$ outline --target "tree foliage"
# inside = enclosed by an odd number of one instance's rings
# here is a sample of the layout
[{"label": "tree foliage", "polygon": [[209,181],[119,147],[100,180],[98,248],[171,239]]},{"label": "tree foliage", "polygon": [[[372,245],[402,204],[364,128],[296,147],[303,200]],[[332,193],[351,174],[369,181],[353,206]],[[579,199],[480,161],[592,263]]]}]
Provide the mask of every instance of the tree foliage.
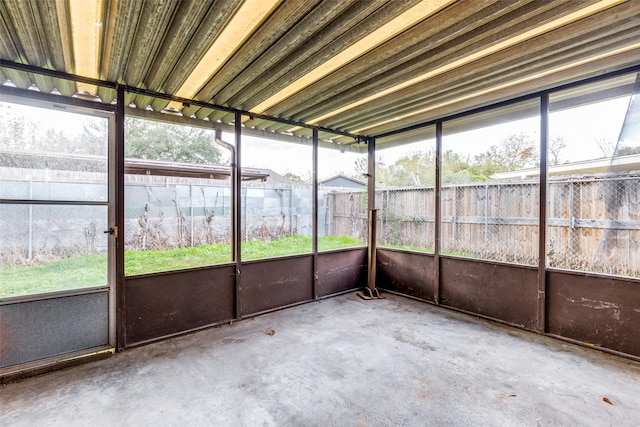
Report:
[{"label": "tree foliage", "polygon": [[213,134],[212,130],[133,118],[127,118],[125,122],[125,157],[140,159],[188,163],[219,164],[221,160],[221,151],[213,142]]},{"label": "tree foliage", "polygon": [[[448,184],[490,180],[492,174],[534,166],[538,161],[538,153],[534,141],[527,134],[513,134],[498,144],[490,147],[486,152],[471,156],[449,150],[442,152],[442,184]],[[376,180],[378,185],[385,187],[400,187],[433,185],[435,180],[435,157],[432,152],[414,151],[400,158],[393,164],[387,165],[379,161],[376,166]],[[558,155],[562,148],[563,141],[558,141]]]},{"label": "tree foliage", "polygon": [[[108,148],[108,121],[97,117],[74,115],[65,116],[68,126],[64,127],[54,124],[48,124],[37,116],[37,109],[32,117],[21,108],[16,108],[12,104],[0,103],[0,147],[4,150],[27,151],[37,153],[51,153],[97,155],[106,156]],[[213,142],[213,131],[199,128],[132,118],[125,118],[125,156],[131,158],[192,163],[219,164],[222,156],[220,150]]]},{"label": "tree foliage", "polygon": [[[108,147],[107,140],[107,123],[105,119],[87,116],[69,115],[69,122],[77,120],[77,122],[64,127],[58,125],[48,124],[36,115],[30,116],[27,109],[19,109],[10,104],[0,103],[0,147],[4,150],[24,151],[38,153],[61,153],[91,155],[106,155]],[[34,112],[40,111],[34,108]]]},{"label": "tree foliage", "polygon": [[556,165],[560,164],[561,160],[561,153],[567,146],[566,142],[564,138],[560,136],[555,136],[557,137],[552,138],[549,144],[548,150],[550,155],[548,160],[550,165]]},{"label": "tree foliage", "polygon": [[622,147],[618,147],[615,153],[615,156],[624,156],[629,155],[640,154],[640,146],[620,146]]}]

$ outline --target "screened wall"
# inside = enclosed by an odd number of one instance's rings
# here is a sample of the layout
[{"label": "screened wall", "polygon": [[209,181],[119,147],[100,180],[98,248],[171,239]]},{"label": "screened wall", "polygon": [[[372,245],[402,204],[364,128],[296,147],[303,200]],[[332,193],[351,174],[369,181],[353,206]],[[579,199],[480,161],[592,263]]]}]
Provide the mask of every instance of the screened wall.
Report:
[{"label": "screened wall", "polygon": [[[108,112],[87,118],[58,130],[35,126],[3,126],[0,206],[2,266],[0,308],[23,326],[23,317],[13,314],[29,295],[44,295],[40,300],[66,301],[57,292],[103,293],[93,301],[104,307],[94,347],[108,344],[115,316],[107,306],[115,296],[107,292],[107,280],[118,267],[119,347],[123,348],[364,287],[371,224],[366,220],[369,209],[377,209],[377,286],[517,326],[632,355],[639,355],[638,330],[638,210],[639,149],[638,77],[636,72],[595,79],[440,119],[408,130],[404,140],[399,132],[337,144],[348,137],[308,128],[309,136],[272,133],[264,119],[259,130],[253,118],[222,111],[234,121],[196,122],[197,118],[128,107],[117,113],[122,120],[121,152],[111,178],[121,178],[122,204],[114,199],[107,169],[113,169],[108,136],[114,134]],[[109,259],[107,239],[112,234],[119,244],[118,257]],[[108,207],[117,201],[118,231],[114,230]],[[17,144],[8,133],[27,135],[30,144]],[[12,118],[13,103],[3,103],[4,118]],[[37,303],[45,312],[50,305]]]},{"label": "screened wall", "polygon": [[435,135],[435,127],[423,129],[425,140],[379,150],[376,154],[376,206],[379,210],[377,217],[377,246],[383,247],[412,250],[433,254],[435,246],[435,183],[436,151],[435,138],[427,139],[429,135]]}]

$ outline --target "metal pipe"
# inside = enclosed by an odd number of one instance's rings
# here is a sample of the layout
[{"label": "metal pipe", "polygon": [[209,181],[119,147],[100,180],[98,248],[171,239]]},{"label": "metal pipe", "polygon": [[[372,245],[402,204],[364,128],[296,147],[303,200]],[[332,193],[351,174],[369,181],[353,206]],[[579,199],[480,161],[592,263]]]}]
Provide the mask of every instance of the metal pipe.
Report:
[{"label": "metal pipe", "polygon": [[377,209],[370,209],[368,217],[369,224],[368,231],[368,280],[367,287],[372,295],[377,295],[376,284],[376,273],[377,268],[376,264],[377,260],[376,253],[376,231]]},{"label": "metal pipe", "polygon": [[376,231],[377,225],[377,213],[375,201],[375,157],[376,153],[375,148],[375,139],[368,140],[368,205],[369,209],[368,222],[368,287],[373,295],[375,295],[376,289],[376,243],[377,235]]},{"label": "metal pipe", "polygon": [[[236,146],[222,140],[222,130],[216,129],[214,142],[218,145],[230,151],[230,165],[231,169],[230,176],[230,183],[231,197],[233,198],[236,179],[236,170],[237,166],[236,161]],[[232,262],[236,260],[236,229],[235,225],[236,217],[236,206],[234,202],[231,205],[230,232]],[[223,199],[224,201],[224,194]]]},{"label": "metal pipe", "polygon": [[240,296],[241,288],[240,274],[241,268],[241,250],[240,241],[241,231],[240,206],[241,202],[240,195],[241,172],[239,162],[239,149],[241,141],[241,124],[239,115],[236,115],[236,122],[234,126],[236,145],[227,142],[222,139],[222,130],[216,128],[214,142],[230,152],[230,168],[231,166],[230,181],[231,207],[230,224],[231,256],[232,260],[235,264],[235,288],[234,292],[235,308],[235,313],[234,318],[238,319],[242,317],[242,312]]}]

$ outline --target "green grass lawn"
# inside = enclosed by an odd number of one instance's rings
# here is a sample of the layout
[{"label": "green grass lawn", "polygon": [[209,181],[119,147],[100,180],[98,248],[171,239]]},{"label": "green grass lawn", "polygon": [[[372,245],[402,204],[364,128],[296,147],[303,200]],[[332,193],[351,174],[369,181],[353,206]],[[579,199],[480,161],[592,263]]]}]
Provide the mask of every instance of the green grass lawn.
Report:
[{"label": "green grass lawn", "polygon": [[[14,296],[107,285],[107,254],[96,254],[91,256],[76,257],[35,266],[12,266],[0,267],[0,298]],[[231,261],[231,250],[229,244],[221,245],[213,244],[189,248],[155,251],[125,251],[125,275],[132,275],[173,270],[226,263]],[[249,260],[297,254],[310,253],[312,248],[312,241],[310,237],[295,235],[268,242],[253,241],[242,244],[242,260]],[[364,245],[364,242],[345,236],[320,237],[318,243],[319,250],[330,250]]]},{"label": "green grass lawn", "polygon": [[397,249],[418,252],[432,254],[434,253],[434,248],[432,247],[422,247],[406,245],[381,244],[378,244],[377,247],[380,248],[384,248]]},{"label": "green grass lawn", "polygon": [[107,254],[95,254],[90,256],[75,257],[34,266],[4,266],[0,268],[0,297],[5,297],[57,291],[87,287],[107,286]]}]

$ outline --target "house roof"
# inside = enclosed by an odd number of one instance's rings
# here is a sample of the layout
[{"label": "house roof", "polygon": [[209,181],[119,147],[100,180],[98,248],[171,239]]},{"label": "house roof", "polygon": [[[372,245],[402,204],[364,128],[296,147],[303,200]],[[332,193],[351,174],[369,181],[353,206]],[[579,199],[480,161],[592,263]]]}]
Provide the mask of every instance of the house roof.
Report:
[{"label": "house roof", "polygon": [[[230,178],[232,171],[230,166],[222,165],[213,165],[182,163],[174,162],[134,159],[126,158],[124,164],[126,174],[171,176],[199,178],[217,179],[221,180]],[[267,170],[261,169],[242,167],[242,181],[255,180],[266,181],[270,174]]]},{"label": "house roof", "polygon": [[319,184],[326,185],[331,182],[333,181],[340,180],[345,180],[359,186],[364,186],[368,185],[366,183],[339,173],[338,175],[325,179],[319,182]]},{"label": "house roof", "polygon": [[[154,111],[228,126],[241,111],[244,128],[278,137],[309,139],[316,126],[321,140],[340,149],[367,150],[359,137],[380,136],[438,118],[585,78],[640,64],[640,1],[603,0],[523,0],[515,1],[493,0],[201,0],[197,1],[89,0],[1,0],[0,5],[0,92],[34,91],[93,99],[110,105],[116,98],[116,84],[126,85],[125,104],[139,111]],[[379,146],[396,143],[403,137],[395,135],[378,140]]]}]

